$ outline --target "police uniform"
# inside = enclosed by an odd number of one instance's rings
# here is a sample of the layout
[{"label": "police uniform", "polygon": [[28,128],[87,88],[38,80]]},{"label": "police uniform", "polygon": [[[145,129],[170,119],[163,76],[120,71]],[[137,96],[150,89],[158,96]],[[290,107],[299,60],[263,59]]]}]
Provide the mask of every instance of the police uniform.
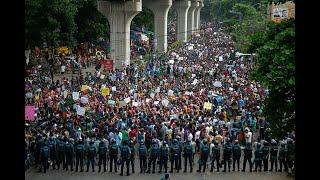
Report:
[{"label": "police uniform", "polygon": [[101,170],[101,164],[103,163],[104,172],[106,172],[106,158],[107,148],[104,142],[102,140],[99,144],[98,153],[99,157],[99,161],[98,162],[99,168],[98,172],[102,171]]},{"label": "police uniform", "polygon": [[51,137],[49,140],[49,145],[48,145],[50,149],[50,160],[52,161],[52,165],[53,169],[55,169],[56,159],[56,153],[57,153],[56,151],[57,147],[56,149],[56,144],[55,139],[54,141]]},{"label": "police uniform", "polygon": [[48,167],[48,160],[50,153],[50,149],[47,144],[47,141],[40,150],[40,156],[41,162],[40,171],[39,169],[40,173],[43,167],[44,171],[45,174]]},{"label": "police uniform", "polygon": [[230,173],[230,162],[231,164],[230,160],[231,162],[230,158],[231,160],[232,147],[229,141],[227,140],[226,144],[225,144],[223,152],[224,164],[224,168],[223,172],[226,172],[227,163],[228,165],[228,170]]},{"label": "police uniform", "polygon": [[131,157],[129,157],[131,153],[131,151],[128,145],[126,143],[120,147],[121,155],[121,172],[120,174],[122,177],[123,173],[124,163],[126,163],[127,171],[127,176],[129,176],[129,158]]},{"label": "police uniform", "polygon": [[177,172],[179,172],[178,161],[179,154],[181,153],[180,150],[178,143],[176,139],[175,140],[174,138],[173,143],[170,150],[170,157],[171,165],[171,169],[170,173],[174,172],[173,171],[173,168],[175,164],[175,170],[176,168]]},{"label": "police uniform", "polygon": [[263,163],[264,171],[268,171],[268,167],[269,153],[269,149],[268,144],[269,143],[265,142],[263,147],[262,148],[263,156],[262,161],[263,159]]},{"label": "police uniform", "polygon": [[117,171],[117,167],[118,151],[118,146],[116,144],[114,139],[111,140],[111,145],[109,150],[110,162],[110,171],[108,172],[112,172],[112,167],[113,167],[112,165],[114,161],[115,171],[116,173]]},{"label": "police uniform", "polygon": [[282,167],[283,165],[285,169],[283,170],[286,171],[287,171],[287,163],[286,159],[287,155],[287,148],[286,148],[284,143],[282,142],[280,146],[279,152],[279,156],[280,166],[279,172],[282,172]]},{"label": "police uniform", "polygon": [[240,170],[240,168],[239,163],[240,165],[241,150],[240,146],[237,141],[233,146],[232,148],[233,164],[233,170],[231,171],[235,171],[235,165],[237,161],[237,168],[239,172]]},{"label": "police uniform", "polygon": [[261,145],[259,142],[257,145],[257,149],[255,151],[255,159],[254,157],[255,165],[255,170],[254,170],[256,173],[259,166],[259,170],[261,173],[262,165],[263,152],[262,150]]},{"label": "police uniform", "polygon": [[159,148],[156,141],[154,141],[152,146],[150,150],[149,160],[148,165],[148,169],[147,173],[150,173],[151,167],[151,163],[152,165],[152,173],[155,173],[155,165],[157,161],[159,154]]},{"label": "police uniform", "polygon": [[140,173],[144,173],[146,168],[147,151],[147,150],[146,146],[145,146],[143,141],[139,143],[141,144],[140,145],[138,150],[139,154],[140,166]]},{"label": "police uniform", "polygon": [[63,139],[60,139],[58,143],[58,164],[57,162],[58,166],[58,170],[60,169],[60,165],[62,162],[62,168],[64,171],[65,167],[65,141],[64,143]]},{"label": "police uniform", "polygon": [[251,143],[247,143],[244,150],[244,156],[243,167],[242,172],[245,172],[246,167],[246,163],[248,160],[250,172],[252,172],[252,147]]},{"label": "police uniform", "polygon": [[163,172],[162,171],[162,166],[164,166],[165,173],[167,173],[167,165],[168,161],[169,149],[168,150],[167,144],[165,141],[160,149],[160,164],[159,173]]},{"label": "police uniform", "polygon": [[210,172],[213,172],[214,163],[216,160],[217,172],[219,172],[220,162],[220,147],[219,147],[217,142],[215,142],[214,145],[214,147],[212,147],[212,161],[211,168]]},{"label": "police uniform", "polygon": [[79,142],[76,147],[76,171],[78,171],[78,167],[80,163],[80,172],[83,172],[83,168],[84,154],[85,148],[82,142]]},{"label": "police uniform", "polygon": [[275,140],[272,140],[272,146],[270,150],[270,155],[271,165],[271,169],[268,171],[273,171],[273,167],[275,166],[275,170],[277,173],[278,165],[277,159],[278,157],[278,145]]},{"label": "police uniform", "polygon": [[95,142],[91,141],[89,147],[87,149],[87,173],[89,170],[90,162],[92,167],[92,172],[96,171],[94,170],[95,162],[96,153],[96,149],[94,145],[94,143]]},{"label": "police uniform", "polygon": [[204,173],[206,168],[207,162],[207,160],[209,155],[209,151],[210,151],[208,146],[206,142],[207,141],[204,141],[202,147],[200,147],[200,155],[199,170],[198,168],[197,172],[201,172],[201,167],[203,164],[203,171]]},{"label": "police uniform", "polygon": [[65,150],[66,162],[66,171],[68,171],[69,164],[71,167],[71,171],[73,171],[73,160],[74,148],[72,144],[70,143],[72,142],[67,142],[65,146]]},{"label": "police uniform", "polygon": [[191,173],[193,169],[192,162],[192,154],[193,156],[192,146],[190,141],[187,141],[187,145],[184,148],[184,162],[185,160],[184,167],[184,172],[188,171],[187,170],[187,162],[189,159],[190,171]]}]

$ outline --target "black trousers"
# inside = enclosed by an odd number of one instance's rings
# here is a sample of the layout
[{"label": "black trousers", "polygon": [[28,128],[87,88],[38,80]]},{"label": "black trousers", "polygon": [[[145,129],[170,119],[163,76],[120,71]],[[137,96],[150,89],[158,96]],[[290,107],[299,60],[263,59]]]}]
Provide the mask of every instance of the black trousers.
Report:
[{"label": "black trousers", "polygon": [[282,171],[282,165],[284,165],[284,168],[286,172],[287,170],[287,163],[285,159],[280,159],[280,167],[279,171]]},{"label": "black trousers", "polygon": [[73,158],[71,154],[66,154],[66,170],[68,170],[69,164],[71,166],[71,170],[73,170]]},{"label": "black trousers", "polygon": [[277,159],[271,159],[271,167],[270,171],[273,171],[273,166],[275,166],[275,170],[277,173],[278,168],[278,164]]},{"label": "black trousers", "polygon": [[62,162],[62,168],[65,169],[65,165],[66,165],[64,152],[58,152],[58,161],[57,166],[58,164],[58,169],[60,169],[60,165]]},{"label": "black trousers", "polygon": [[268,159],[263,159],[263,163],[264,171],[268,171]]},{"label": "black trousers", "polygon": [[89,167],[91,163],[92,169],[92,171],[94,171],[95,161],[94,162],[94,157],[92,157],[88,156],[87,159],[87,171],[89,171]]},{"label": "black trousers", "polygon": [[224,156],[224,170],[222,171],[226,171],[227,163],[228,165],[228,171],[230,171],[231,164],[231,160],[230,156]]},{"label": "black trousers", "polygon": [[122,157],[121,166],[121,175],[123,175],[123,172],[124,164],[126,164],[127,170],[127,175],[129,175],[129,165],[130,161],[128,157]]},{"label": "black trousers", "polygon": [[233,172],[235,169],[235,165],[237,161],[237,168],[239,172],[240,168],[240,157],[236,157],[234,158],[233,159]]},{"label": "black trousers", "polygon": [[106,155],[105,155],[100,156],[99,154],[99,159],[98,163],[99,167],[99,171],[100,173],[102,162],[103,164],[104,171],[106,171]]},{"label": "black trousers", "polygon": [[255,160],[255,170],[256,172],[259,166],[259,171],[261,171],[262,167],[262,160]]},{"label": "black trousers", "polygon": [[213,157],[212,160],[211,167],[211,171],[213,171],[214,163],[216,161],[217,170],[219,173],[220,163],[219,165],[220,161],[219,163],[220,159],[219,157]]},{"label": "black trousers", "polygon": [[163,171],[162,170],[162,165],[164,168],[166,174],[167,172],[167,167],[168,159],[166,158],[160,157],[160,163],[159,172]]},{"label": "black trousers", "polygon": [[143,172],[145,172],[147,163],[146,162],[147,157],[145,156],[141,156],[139,157],[140,163],[140,170],[141,174]]},{"label": "black trousers", "polygon": [[83,156],[77,155],[76,155],[76,171],[78,171],[78,167],[80,163],[80,170],[83,171]]},{"label": "black trousers", "polygon": [[112,165],[114,161],[115,171],[116,173],[117,171],[117,155],[110,155],[110,172],[112,172]]},{"label": "black trousers", "polygon": [[199,171],[201,171],[202,164],[203,166],[203,171],[204,173],[206,168],[208,156],[201,155],[199,166],[198,172]]},{"label": "black trousers", "polygon": [[251,172],[252,170],[252,159],[251,161],[252,157],[253,156],[244,156],[243,166],[243,170],[244,172],[246,168],[246,164],[248,161],[249,164],[249,168]]},{"label": "black trousers", "polygon": [[181,165],[182,167],[182,156],[180,155],[179,154],[178,161],[179,170],[183,169],[182,168]]},{"label": "black trousers", "polygon": [[54,152],[50,154],[50,158],[52,162],[52,166],[54,170],[55,168],[56,160],[56,156],[55,152]]},{"label": "black trousers", "polygon": [[179,171],[178,162],[178,156],[174,157],[171,157],[171,171],[169,172],[173,172],[173,167],[175,167],[175,170]]},{"label": "black trousers", "polygon": [[190,171],[192,171],[193,168],[192,163],[192,154],[186,154],[184,157],[184,170],[187,171],[187,161],[189,160]]},{"label": "black trousers", "polygon": [[130,165],[131,164],[132,169],[132,173],[136,172],[134,170],[134,164],[135,158],[134,157],[130,157],[129,160]]},{"label": "black trousers", "polygon": [[152,172],[155,172],[155,165],[157,161],[157,157],[155,156],[150,156],[148,164],[148,171],[150,171],[151,167],[151,163],[152,165]]},{"label": "black trousers", "polygon": [[41,163],[40,170],[41,172],[43,167],[44,171],[45,174],[48,167],[48,157],[41,157]]}]

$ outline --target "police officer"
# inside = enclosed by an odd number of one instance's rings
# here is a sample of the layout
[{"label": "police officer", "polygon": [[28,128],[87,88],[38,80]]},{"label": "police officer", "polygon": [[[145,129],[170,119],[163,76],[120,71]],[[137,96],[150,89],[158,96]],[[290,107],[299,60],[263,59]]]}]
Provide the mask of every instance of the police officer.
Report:
[{"label": "police officer", "polygon": [[[178,156],[178,166],[180,171],[182,168],[182,162],[181,164],[182,160],[182,155],[181,157],[182,153],[180,153]],[[177,136],[177,139],[180,151],[181,152],[183,151],[182,142],[181,141],[181,137],[179,136]]]},{"label": "police officer", "polygon": [[217,171],[218,172],[219,172],[220,162],[220,148],[218,144],[219,143],[215,141],[214,144],[214,146],[212,148],[212,159],[211,168],[210,172],[213,172],[214,162],[215,161],[216,161]]},{"label": "police officer", "polygon": [[41,162],[40,155],[41,157],[41,152],[40,152],[43,145],[43,140],[41,134],[38,134],[36,138],[36,145],[35,160],[35,168],[39,167],[38,166],[39,163],[40,165],[41,167]]},{"label": "police officer", "polygon": [[143,140],[141,140],[140,143],[138,151],[139,155],[140,165],[140,173],[145,173],[146,165],[147,153],[147,149],[145,145]]},{"label": "police officer", "polygon": [[112,165],[114,161],[115,171],[116,172],[117,172],[117,168],[118,152],[119,150],[117,145],[116,144],[115,138],[114,140],[112,137],[111,141],[110,150],[109,148],[110,164],[110,171],[108,172],[112,172]]},{"label": "police officer", "polygon": [[95,145],[94,147],[94,142],[92,139],[89,143],[89,145],[87,149],[87,170],[86,172],[90,171],[89,170],[90,163],[91,161],[92,168],[92,172],[96,171],[94,170],[95,162],[96,152],[97,154],[96,149]]},{"label": "police officer", "polygon": [[173,173],[173,167],[175,167],[176,171],[179,172],[178,162],[178,158],[180,153],[180,150],[177,139],[174,139],[170,150],[170,157],[171,165],[171,169],[170,173]]},{"label": "police officer", "polygon": [[136,172],[134,170],[135,153],[135,149],[134,144],[132,140],[130,140],[129,143],[130,150],[131,152],[129,157],[129,161],[131,165],[132,169],[132,173]]},{"label": "police officer", "polygon": [[230,172],[231,155],[232,151],[232,147],[230,143],[230,139],[228,137],[226,140],[226,144],[224,146],[223,152],[224,164],[224,168],[223,172],[226,172],[226,167],[228,162],[228,171]]},{"label": "police officer", "polygon": [[285,146],[285,142],[282,141],[280,144],[279,155],[280,167],[279,172],[282,172],[282,166],[283,164],[285,169],[284,170],[286,173],[287,169],[287,163],[286,159],[287,155],[287,148]]},{"label": "police officer", "polygon": [[192,160],[192,145],[190,140],[187,140],[187,143],[185,147],[184,148],[184,162],[185,160],[184,167],[184,171],[182,172],[186,172],[187,170],[187,162],[189,159],[190,171],[191,172],[193,171]]},{"label": "police officer", "polygon": [[124,163],[126,163],[127,171],[127,176],[131,175],[129,173],[129,157],[131,153],[131,151],[128,145],[127,146],[127,141],[123,141],[123,145],[120,147],[121,155],[121,171],[120,175],[123,176],[123,173]]},{"label": "police officer", "polygon": [[288,167],[291,172],[293,167],[295,156],[295,150],[294,141],[290,138],[288,138],[287,141],[287,154],[286,158]]},{"label": "police officer", "polygon": [[68,171],[69,164],[71,167],[71,171],[73,171],[73,163],[74,149],[73,145],[70,140],[71,139],[68,139],[65,146],[65,150],[66,162],[66,171]]},{"label": "police officer", "polygon": [[241,150],[240,146],[237,139],[236,141],[235,139],[235,143],[232,148],[233,164],[233,170],[231,171],[235,171],[235,165],[237,161],[237,168],[239,172],[240,170],[240,166],[239,168],[241,154]]},{"label": "police officer", "polygon": [[167,173],[167,166],[168,160],[169,150],[167,146],[167,142],[165,141],[163,141],[163,143],[160,149],[160,164],[159,173],[163,172],[162,171],[162,166],[164,166],[165,173]]},{"label": "police officer", "polygon": [[104,172],[106,172],[106,161],[107,157],[106,159],[107,149],[106,144],[101,140],[99,144],[98,153],[99,157],[99,161],[98,162],[99,168],[98,172],[102,171],[101,170],[101,164],[103,163]]},{"label": "police officer", "polygon": [[58,160],[57,162],[58,168],[57,168],[59,171],[60,167],[61,162],[62,164],[62,168],[64,171],[65,167],[65,140],[61,138],[60,139],[58,142]]},{"label": "police officer", "polygon": [[40,154],[41,164],[39,172],[41,172],[43,167],[44,171],[45,174],[48,167],[48,160],[50,153],[50,148],[48,146],[48,142],[43,142],[43,145],[40,150]]},{"label": "police officer", "polygon": [[56,148],[57,150],[56,145],[56,143],[54,139],[52,138],[54,137],[50,137],[49,139],[49,143],[48,145],[50,149],[50,159],[52,162],[53,169],[55,169],[56,157],[56,152],[57,154]]},{"label": "police officer", "polygon": [[200,155],[199,170],[198,168],[197,172],[201,172],[201,167],[203,164],[203,171],[204,173],[206,168],[207,162],[207,161],[209,154],[209,150],[210,152],[206,139],[203,140],[203,144],[200,148]]},{"label": "police officer", "polygon": [[258,142],[256,147],[257,147],[255,151],[255,159],[254,157],[255,165],[255,170],[254,170],[256,173],[259,166],[259,172],[261,172],[262,166],[263,151],[262,150],[261,144],[262,143]]},{"label": "police officer", "polygon": [[244,151],[244,156],[243,167],[242,172],[245,172],[246,167],[246,163],[248,160],[250,172],[252,172],[252,147],[251,143],[248,143],[247,141]]},{"label": "police officer", "polygon": [[268,167],[269,153],[270,149],[269,148],[269,143],[266,141],[264,141],[262,149],[263,156],[262,159],[263,163],[264,171],[268,171]]},{"label": "police officer", "polygon": [[78,170],[79,162],[80,164],[80,172],[83,172],[83,166],[84,156],[85,148],[83,144],[83,141],[80,139],[78,142],[77,146],[76,147],[76,173]]},{"label": "police officer", "polygon": [[271,169],[268,171],[273,171],[273,167],[275,164],[275,171],[277,172],[278,165],[277,161],[278,155],[278,145],[276,141],[277,140],[272,139],[271,142],[272,146],[270,150],[270,155],[271,165]]},{"label": "police officer", "polygon": [[148,169],[147,173],[150,173],[151,167],[151,163],[152,165],[152,173],[155,173],[155,165],[157,161],[159,155],[159,151],[160,151],[156,140],[153,140],[151,149],[150,150],[149,156]]}]

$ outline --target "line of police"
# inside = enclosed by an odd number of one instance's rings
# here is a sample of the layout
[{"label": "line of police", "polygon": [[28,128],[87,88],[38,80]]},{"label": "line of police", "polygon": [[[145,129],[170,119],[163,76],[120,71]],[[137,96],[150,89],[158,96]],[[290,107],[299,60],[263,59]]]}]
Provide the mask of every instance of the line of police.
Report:
[{"label": "line of police", "polygon": [[[124,164],[126,164],[127,170],[127,174],[129,177],[129,168],[131,163],[132,173],[134,173],[134,164],[136,151],[132,139],[128,142],[124,141],[120,146],[116,145],[116,140],[112,139],[108,148],[105,141],[101,140],[97,150],[94,145],[94,141],[90,141],[88,147],[85,147],[84,142],[80,140],[76,142],[75,147],[72,139],[53,139],[51,136],[48,140],[44,139],[40,139],[37,144],[39,145],[36,152],[36,160],[38,157],[41,161],[40,172],[44,169],[44,173],[49,167],[48,160],[50,159],[53,169],[60,169],[61,163],[64,170],[68,171],[70,166],[73,172],[74,155],[75,157],[75,171],[78,171],[80,164],[80,172],[83,172],[84,162],[86,157],[87,173],[91,164],[93,173],[95,170],[95,160],[98,156],[99,173],[101,170],[101,166],[103,163],[103,169],[106,173],[107,159],[109,159],[110,163],[109,171],[112,172],[114,163],[115,172],[117,172],[117,165],[121,165],[121,171],[120,175],[123,175]],[[161,173],[163,167],[166,174],[168,167],[168,161],[172,162],[170,173],[172,173],[174,168],[177,173],[181,168],[182,157],[184,157],[184,172],[187,172],[187,165],[189,161],[190,171],[193,172],[194,153],[194,148],[189,140],[185,143],[174,139],[170,147],[166,141],[161,142],[157,139],[153,139],[151,148],[148,150],[143,141],[140,141],[137,151],[140,162],[140,173],[150,173],[152,168],[152,173],[155,173],[156,165],[159,159],[159,173]],[[270,144],[262,139],[263,143],[257,143],[254,153],[254,161],[255,167],[254,171],[261,170],[263,165],[264,171],[268,171],[269,154],[270,154],[271,168],[269,171],[273,171],[275,165],[275,171],[282,172],[282,164],[285,172],[293,166],[294,158],[294,145],[293,140],[280,141],[280,147],[274,139]],[[233,145],[227,137],[226,142],[223,146],[222,161],[220,161],[220,147],[218,143],[214,141],[210,145],[204,138],[200,145],[200,151],[199,168],[197,172],[205,172],[207,164],[208,158],[211,157],[211,173],[215,167],[218,173],[224,163],[224,168],[223,172],[230,171],[231,161],[233,162],[233,172],[236,165],[239,172],[240,170],[241,147],[236,139]],[[253,166],[252,157],[253,151],[251,143],[246,143],[244,150],[244,158],[242,171],[245,172],[247,161],[251,173]],[[278,159],[280,162],[280,168],[278,171]],[[148,166],[147,161],[148,156]]]}]

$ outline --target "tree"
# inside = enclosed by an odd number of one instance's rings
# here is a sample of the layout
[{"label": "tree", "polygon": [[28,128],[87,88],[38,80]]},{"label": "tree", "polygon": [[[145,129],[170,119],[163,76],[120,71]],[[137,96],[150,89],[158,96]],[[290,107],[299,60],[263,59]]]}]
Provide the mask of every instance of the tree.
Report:
[{"label": "tree", "polygon": [[74,34],[77,30],[76,25],[74,21],[74,17],[77,12],[76,5],[70,0],[26,0],[26,6],[25,10],[26,18],[25,24],[26,28],[25,30],[26,38],[26,49],[35,46],[43,46],[43,43],[45,43],[50,47],[55,47],[61,44],[71,47],[75,44]]},{"label": "tree", "polygon": [[295,22],[293,19],[284,21],[279,24],[271,22],[269,22],[267,30],[256,34],[251,38],[251,44],[249,48],[251,52],[256,52],[257,56],[256,60],[257,62],[257,67],[250,77],[263,83],[263,85],[269,89],[269,95],[266,100],[266,106],[263,113],[270,122],[272,133],[275,137],[282,137],[285,133],[294,130],[295,110]]},{"label": "tree", "polygon": [[109,39],[109,28],[107,19],[97,10],[97,0],[79,0],[74,2],[77,2],[78,12],[75,17],[75,21],[78,28],[78,30],[76,34],[76,38],[78,42],[88,42],[97,43],[98,39],[98,38],[102,37],[105,39]]},{"label": "tree", "polygon": [[137,15],[134,18],[131,24],[132,27],[144,27],[149,31],[155,32],[154,31],[154,17],[153,13],[150,9],[143,7],[141,12]]}]

